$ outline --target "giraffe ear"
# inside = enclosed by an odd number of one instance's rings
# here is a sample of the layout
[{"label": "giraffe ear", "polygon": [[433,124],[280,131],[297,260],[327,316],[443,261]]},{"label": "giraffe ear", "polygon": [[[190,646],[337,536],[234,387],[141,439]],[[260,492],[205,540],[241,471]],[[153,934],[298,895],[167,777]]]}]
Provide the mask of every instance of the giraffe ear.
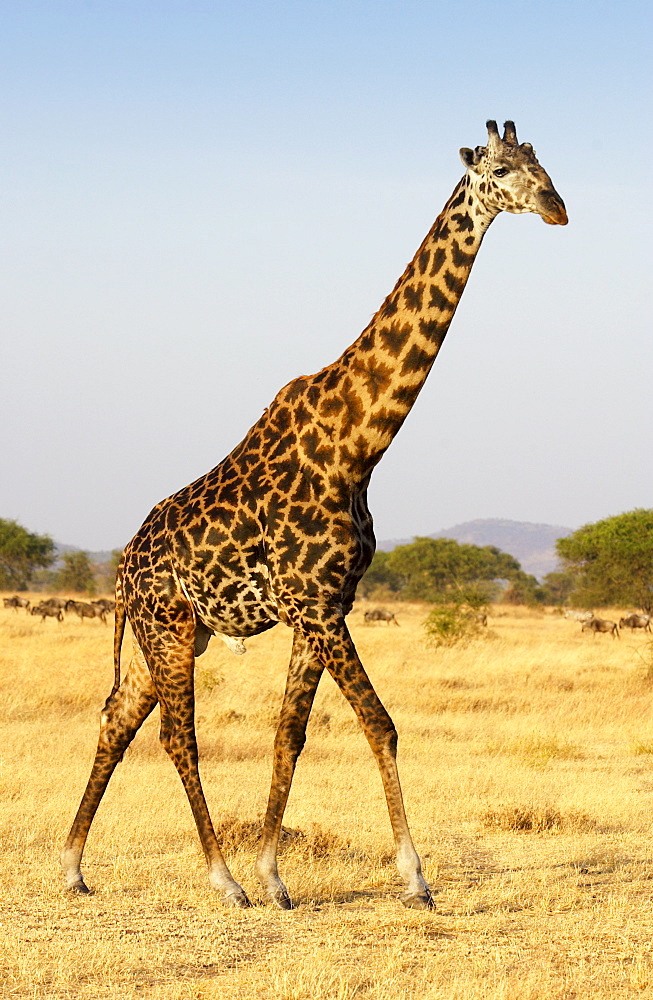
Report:
[{"label": "giraffe ear", "polygon": [[474,151],[470,148],[464,147],[459,150],[460,157],[464,165],[469,168],[474,165]]},{"label": "giraffe ear", "polygon": [[473,150],[466,147],[461,148],[459,151],[461,159],[466,168],[470,169],[474,169],[481,160],[483,155],[486,151],[485,147],[477,147]]}]

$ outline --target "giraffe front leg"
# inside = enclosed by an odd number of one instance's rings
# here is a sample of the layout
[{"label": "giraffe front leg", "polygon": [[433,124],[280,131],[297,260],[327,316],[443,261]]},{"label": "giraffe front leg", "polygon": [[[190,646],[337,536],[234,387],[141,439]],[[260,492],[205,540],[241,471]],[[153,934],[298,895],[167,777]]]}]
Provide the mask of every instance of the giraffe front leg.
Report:
[{"label": "giraffe front leg", "polygon": [[304,746],[306,727],[323,668],[313,656],[304,638],[296,631],[283,702],[275,740],[273,772],[268,803],[256,868],[259,880],[269,899],[282,909],[292,909],[292,902],[278,872],[277,854],[283,816],[288,798],[297,759]]},{"label": "giraffe front leg", "polygon": [[434,909],[434,902],[430,889],[422,874],[420,859],[414,847],[406,816],[396,761],[397,733],[391,718],[382,704],[366,674],[344,621],[335,615],[331,618],[325,617],[319,627],[312,621],[305,633],[315,656],[323,662],[355,712],[379,766],[396,847],[397,866],[405,884],[405,890],[399,898],[406,907],[418,909]]}]

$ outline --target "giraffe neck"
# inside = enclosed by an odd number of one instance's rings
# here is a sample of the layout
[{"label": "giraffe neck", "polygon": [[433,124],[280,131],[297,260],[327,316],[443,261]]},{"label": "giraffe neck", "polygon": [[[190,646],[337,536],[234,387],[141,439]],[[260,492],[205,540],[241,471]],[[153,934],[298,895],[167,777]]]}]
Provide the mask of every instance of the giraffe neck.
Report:
[{"label": "giraffe neck", "polygon": [[498,213],[488,210],[474,189],[469,174],[464,175],[407,268],[362,334],[334,363],[313,376],[298,379],[283,390],[277,402],[287,405],[301,397],[302,405],[293,408],[298,418],[309,407],[312,427],[298,433],[306,461],[349,478],[364,480],[376,465],[398,431],[419,394],[447,332],[487,228]]}]

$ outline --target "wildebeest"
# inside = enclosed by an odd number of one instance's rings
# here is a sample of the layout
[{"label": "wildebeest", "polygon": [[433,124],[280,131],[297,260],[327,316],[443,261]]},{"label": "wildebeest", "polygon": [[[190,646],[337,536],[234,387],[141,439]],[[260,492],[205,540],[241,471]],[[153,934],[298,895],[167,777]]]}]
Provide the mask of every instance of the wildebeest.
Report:
[{"label": "wildebeest", "polygon": [[46,617],[53,617],[62,622],[64,617],[62,609],[54,607],[49,604],[41,604],[31,609],[31,615],[40,615],[43,622]]},{"label": "wildebeest", "polygon": [[394,614],[387,610],[382,608],[378,608],[364,612],[364,619],[367,624],[368,623],[379,621],[385,621],[388,625],[392,622],[395,626],[400,626]]},{"label": "wildebeest", "polygon": [[29,614],[31,603],[29,599],[15,595],[11,597],[3,599],[5,608],[13,608],[16,612],[20,606],[25,609]]},{"label": "wildebeest", "polygon": [[55,597],[51,597],[39,602],[43,605],[45,605],[63,610],[65,610],[66,600],[65,598]]},{"label": "wildebeest", "polygon": [[588,621],[594,617],[594,613],[591,611],[579,611],[571,609],[564,609],[563,617],[577,621],[582,622]]},{"label": "wildebeest", "polygon": [[595,635],[599,632],[604,633],[611,633],[613,637],[619,637],[618,627],[616,623],[609,620],[593,617],[582,624],[581,632],[590,631]]},{"label": "wildebeest", "polygon": [[105,598],[102,598],[91,601],[92,604],[103,609],[107,613],[115,611],[115,601]]},{"label": "wildebeest", "polygon": [[99,618],[106,625],[106,611],[102,608],[90,603],[82,602],[70,599],[65,602],[65,612],[72,611],[78,615],[83,622],[83,618]]},{"label": "wildebeest", "polygon": [[628,627],[632,630],[637,628],[641,628],[647,631],[651,632],[651,617],[648,615],[634,613],[620,619],[619,624],[620,628]]}]

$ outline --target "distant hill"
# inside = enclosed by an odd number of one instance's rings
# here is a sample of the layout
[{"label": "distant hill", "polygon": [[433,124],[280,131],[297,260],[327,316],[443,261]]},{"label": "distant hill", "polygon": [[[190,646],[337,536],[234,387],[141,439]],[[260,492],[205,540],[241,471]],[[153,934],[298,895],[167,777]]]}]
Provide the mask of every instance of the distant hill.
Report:
[{"label": "distant hill", "polygon": [[[62,558],[64,554],[71,552],[76,552],[81,551],[79,547],[56,542],[55,543],[56,558],[52,568],[59,569],[63,565]],[[90,562],[94,564],[102,564],[107,563],[111,560],[112,554],[112,550],[103,550],[101,551],[87,551]]]},{"label": "distant hill", "polygon": [[[555,540],[571,533],[575,529],[567,527],[499,519],[479,519],[456,525],[427,536],[433,538],[450,538],[460,543],[473,544],[480,546],[492,545],[512,555],[518,560],[524,571],[541,580],[548,573],[557,569],[559,564],[555,550]],[[411,543],[413,538],[382,541],[376,546],[383,551],[389,551],[398,545]]]}]

